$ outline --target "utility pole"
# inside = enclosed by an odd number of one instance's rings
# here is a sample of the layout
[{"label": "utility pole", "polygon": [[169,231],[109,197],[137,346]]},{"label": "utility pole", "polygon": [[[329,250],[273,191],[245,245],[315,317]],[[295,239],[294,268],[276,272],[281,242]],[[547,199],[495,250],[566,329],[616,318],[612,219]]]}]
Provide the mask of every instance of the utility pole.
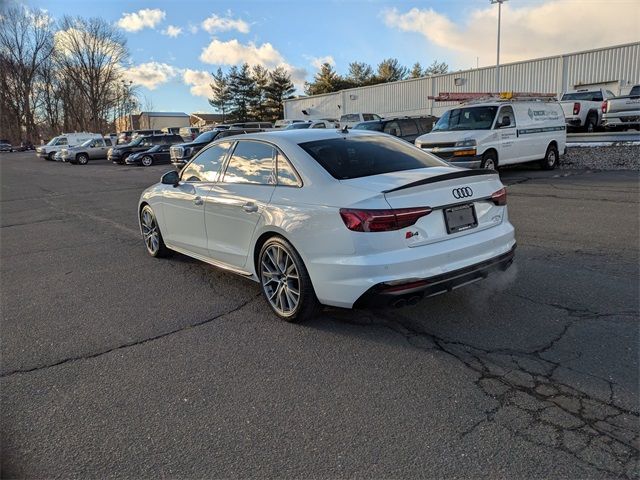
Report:
[{"label": "utility pole", "polygon": [[502,3],[507,0],[490,0],[491,4],[498,4],[498,20],[497,43],[497,55],[495,77],[495,87],[496,93],[500,93],[500,44],[501,22],[501,9]]}]

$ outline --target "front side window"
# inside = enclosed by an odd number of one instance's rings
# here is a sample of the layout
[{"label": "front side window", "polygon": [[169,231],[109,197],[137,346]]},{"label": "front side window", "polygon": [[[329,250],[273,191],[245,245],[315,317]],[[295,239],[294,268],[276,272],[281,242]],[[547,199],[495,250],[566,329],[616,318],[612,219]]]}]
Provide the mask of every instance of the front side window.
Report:
[{"label": "front side window", "polygon": [[201,150],[197,156],[183,169],[181,176],[181,181],[192,182],[213,182],[217,181],[218,174],[231,145],[228,141]]},{"label": "front side window", "polygon": [[313,158],[336,179],[343,180],[400,171],[446,165],[445,163],[404,141],[384,135],[366,136],[355,136],[348,138],[338,138],[321,140],[298,144],[301,148]]},{"label": "front side window", "polygon": [[501,108],[499,113],[495,128],[515,128],[516,124],[515,123],[515,118],[513,110],[511,106],[505,106]]},{"label": "front side window", "polygon": [[100,139],[96,139],[94,140],[93,141],[93,147],[100,147],[104,146],[104,140]]},{"label": "front side window", "polygon": [[59,137],[56,145],[68,145],[68,141],[66,137]]},{"label": "front side window", "polygon": [[326,128],[325,124],[323,123],[317,123],[310,128],[313,128],[315,129],[320,128]]},{"label": "front side window", "polygon": [[273,147],[263,143],[251,141],[239,141],[229,162],[223,180],[226,183],[241,183],[271,185],[275,184],[274,171],[274,165],[275,151]]},{"label": "front side window", "polygon": [[279,150],[276,154],[277,156],[277,181],[278,185],[287,186],[294,186],[296,187],[301,186],[300,182],[297,177],[293,168],[289,162],[286,158]]},{"label": "front side window", "polygon": [[498,107],[496,106],[486,106],[482,107],[476,107],[458,108],[447,111],[437,122],[432,131],[451,131],[474,130],[487,130],[491,129]]},{"label": "front side window", "polygon": [[387,123],[384,127],[384,133],[391,134],[389,135],[399,136],[400,134],[400,127],[398,123],[399,122],[394,121]]}]

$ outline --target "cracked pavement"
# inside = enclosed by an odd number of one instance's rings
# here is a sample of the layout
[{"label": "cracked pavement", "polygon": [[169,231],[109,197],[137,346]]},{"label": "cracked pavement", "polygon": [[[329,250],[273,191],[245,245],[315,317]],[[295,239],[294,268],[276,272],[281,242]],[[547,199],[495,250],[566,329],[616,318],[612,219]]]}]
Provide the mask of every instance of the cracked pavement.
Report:
[{"label": "cracked pavement", "polygon": [[508,272],[404,309],[351,311],[326,308],[316,320],[297,326],[272,318],[256,284],[177,254],[168,261],[146,257],[137,229],[135,207],[139,193],[169,167],[123,167],[97,161],[84,167],[46,162],[29,153],[0,154],[0,250],[2,338],[0,373],[2,477],[127,478],[165,477],[444,478],[639,478],[639,385],[638,172],[544,171],[519,167],[500,173],[509,191],[509,213],[519,241],[515,264]]}]

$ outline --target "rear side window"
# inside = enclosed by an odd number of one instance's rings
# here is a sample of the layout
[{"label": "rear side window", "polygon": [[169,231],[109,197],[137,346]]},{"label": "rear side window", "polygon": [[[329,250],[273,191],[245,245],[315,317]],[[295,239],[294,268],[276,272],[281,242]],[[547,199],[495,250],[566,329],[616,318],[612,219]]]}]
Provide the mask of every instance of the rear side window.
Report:
[{"label": "rear side window", "polygon": [[397,171],[402,171],[444,165],[446,164],[407,143],[388,136],[370,136],[339,138],[302,143],[299,146],[312,157],[335,178],[341,180],[370,176]]},{"label": "rear side window", "polygon": [[276,152],[277,158],[277,181],[278,185],[287,186],[300,186],[301,184],[297,177],[293,168],[284,155],[280,152]]},{"label": "rear side window", "polygon": [[275,185],[274,168],[275,149],[269,145],[260,142],[248,141],[239,141],[229,161],[223,180],[226,183],[241,183],[271,185]]},{"label": "rear side window", "polygon": [[202,150],[183,170],[181,176],[182,181],[191,182],[213,182],[217,181],[218,173],[223,162],[231,145],[230,143],[224,142]]},{"label": "rear side window", "polygon": [[106,139],[104,140],[107,146],[112,146],[112,143],[111,139]]},{"label": "rear side window", "polygon": [[402,134],[403,136],[408,135],[417,135],[418,133],[418,129],[416,124],[414,120],[410,119],[406,120],[404,120],[400,121],[401,128]]},{"label": "rear side window", "polygon": [[431,131],[434,122],[433,119],[425,118],[419,118],[417,120],[419,128],[422,133],[427,133]]}]

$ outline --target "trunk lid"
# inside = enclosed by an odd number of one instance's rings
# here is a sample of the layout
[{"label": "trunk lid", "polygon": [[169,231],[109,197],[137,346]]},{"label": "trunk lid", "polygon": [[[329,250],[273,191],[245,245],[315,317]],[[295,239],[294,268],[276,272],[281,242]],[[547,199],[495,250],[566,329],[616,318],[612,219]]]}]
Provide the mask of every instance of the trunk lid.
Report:
[{"label": "trunk lid", "polygon": [[[386,201],[392,209],[401,209],[421,207],[431,207],[432,213],[422,217],[413,225],[391,233],[397,234],[394,241],[409,247],[415,247],[469,234],[498,225],[502,222],[506,208],[495,204],[490,197],[503,187],[497,173],[484,170],[469,170],[445,166],[389,173],[375,176],[341,181],[351,186],[382,193]],[[454,227],[459,223],[463,226],[458,230]],[[465,224],[467,218],[473,221]]]}]

